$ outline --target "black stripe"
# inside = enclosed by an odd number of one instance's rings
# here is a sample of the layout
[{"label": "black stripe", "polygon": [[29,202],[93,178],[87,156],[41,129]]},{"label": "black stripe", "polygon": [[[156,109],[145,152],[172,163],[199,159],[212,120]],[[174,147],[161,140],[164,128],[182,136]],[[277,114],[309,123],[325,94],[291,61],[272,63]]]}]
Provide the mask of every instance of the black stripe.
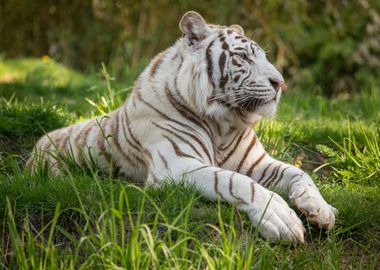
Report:
[{"label": "black stripe", "polygon": [[275,174],[276,176],[280,168],[283,164],[280,163],[280,164],[275,167],[272,172],[270,176],[264,181],[262,183],[263,186],[266,186],[266,182],[267,183],[272,179]]},{"label": "black stripe", "polygon": [[[209,138],[210,139],[214,154],[216,153],[215,146],[214,135],[212,130],[208,123],[204,120],[202,119],[193,111],[184,104],[177,100],[175,98],[170,91],[170,90],[167,84],[165,90],[166,95],[170,102],[180,115],[188,119],[195,124],[205,131]],[[210,153],[207,153],[211,162],[213,161],[212,160],[209,154]],[[205,147],[201,147],[203,148],[205,152],[207,152]]]},{"label": "black stripe", "polygon": [[[297,182],[303,177],[304,173],[300,173],[295,175],[290,179],[290,180],[288,184],[287,191],[288,194],[290,187],[291,189],[291,186]],[[299,177],[294,180],[292,180],[296,177],[299,176]]]},{"label": "black stripe", "polygon": [[251,75],[252,71],[253,70],[249,69],[249,73],[242,81],[239,85],[238,88],[242,87],[246,80],[248,80]]},{"label": "black stripe", "polygon": [[140,149],[137,151],[141,151],[141,149],[143,150],[144,154],[148,155],[151,160],[152,160],[152,156],[150,152],[144,147],[142,145],[140,142],[134,135],[129,124],[129,118],[127,112],[127,110],[124,110],[125,122],[125,124],[132,139],[138,146]]},{"label": "black stripe", "polygon": [[[84,160],[84,155],[83,151],[84,145],[85,145],[89,134],[93,127],[95,126],[93,122],[91,121],[85,128],[80,131],[81,135],[83,135],[81,138],[81,141],[76,145],[78,149],[78,161],[77,159],[78,164],[82,164]],[[83,131],[83,134],[82,133]]]},{"label": "black stripe", "polygon": [[235,172],[234,171],[229,179],[229,191],[231,195],[234,199],[238,201],[239,205],[240,203],[244,204],[248,204],[248,203],[244,201],[245,200],[237,196],[233,193],[233,177],[235,176]]},{"label": "black stripe", "polygon": [[291,166],[284,168],[281,173],[279,177],[277,179],[273,179],[276,181],[272,181],[271,186],[275,186],[280,182],[283,177],[284,173],[287,169],[291,168]]},{"label": "black stripe", "polygon": [[224,69],[226,61],[226,53],[223,51],[220,56],[219,59],[219,65],[221,77],[220,78],[220,83],[219,85],[221,89],[224,89],[225,84],[228,82],[228,75],[223,75],[224,73]]},{"label": "black stripe", "polygon": [[102,137],[99,141],[98,139],[98,144],[97,144],[99,149],[99,153],[100,155],[98,156],[103,156],[107,163],[110,163],[111,159],[111,157],[109,153],[107,153],[105,147],[103,138]]},{"label": "black stripe", "polygon": [[237,170],[239,173],[242,166],[243,166],[244,162],[248,156],[248,155],[251,150],[255,145],[257,141],[257,137],[254,133],[254,136],[251,142],[243,156],[243,157],[240,162],[237,168]]},{"label": "black stripe", "polygon": [[195,159],[199,161],[198,159],[188,154],[184,153],[174,141],[169,137],[165,135],[162,136],[167,139],[171,144],[174,150],[176,155],[180,157]]},{"label": "black stripe", "polygon": [[245,132],[245,130],[239,137],[235,144],[234,145],[233,149],[219,162],[219,165],[222,165],[231,157],[238,147],[239,144],[242,139],[243,136]]},{"label": "black stripe", "polygon": [[237,138],[241,135],[241,134],[246,132],[246,130],[243,130],[239,135],[239,136],[237,136],[233,137],[233,138],[227,145],[223,146],[223,145],[219,148],[217,148],[221,151],[224,151],[228,149]]},{"label": "black stripe", "polygon": [[[68,151],[67,146],[67,144],[71,134],[71,129],[73,128],[69,127],[71,128],[68,128],[66,136],[63,138],[62,139],[62,140],[59,146],[60,150],[63,151],[63,154],[67,154],[66,151]],[[50,148],[50,145],[49,146]]]},{"label": "black stripe", "polygon": [[213,180],[215,181],[214,184],[214,188],[217,195],[221,197],[222,200],[225,200],[224,195],[223,197],[222,193],[219,192],[218,187],[219,180],[218,176],[218,172],[223,171],[221,170],[219,171],[215,171],[214,174],[215,179]]},{"label": "black stripe", "polygon": [[78,134],[74,137],[73,142],[76,148],[77,147],[79,149],[77,142],[79,141],[81,136],[83,135],[83,131],[86,130],[91,123],[91,121],[79,129]]},{"label": "black stripe", "polygon": [[202,155],[199,152],[191,143],[181,136],[174,132],[153,122],[152,123],[152,124],[161,129],[171,134],[180,140],[185,143],[192,148],[197,155],[202,159],[203,159]]},{"label": "black stripe", "polygon": [[168,165],[167,161],[160,152],[159,150],[158,153],[158,154],[164,164],[165,167],[168,171]]},{"label": "black stripe", "polygon": [[266,155],[265,151],[251,166],[247,172],[246,175],[251,176],[252,173],[254,169],[262,160]]},{"label": "black stripe", "polygon": [[205,165],[203,166],[202,166],[196,169],[194,169],[190,171],[186,172],[186,174],[190,174],[203,169],[211,167],[209,165]]},{"label": "black stripe", "polygon": [[167,120],[175,123],[182,126],[187,128],[196,133],[199,134],[199,132],[192,127],[188,125],[174,119],[168,116],[159,110],[149,103],[143,99],[140,93],[138,93],[138,96],[141,101],[153,110],[157,112],[160,116]]},{"label": "black stripe", "polygon": [[134,160],[135,159],[142,164],[146,166],[147,165],[145,160],[142,159],[136,155],[131,152],[127,153],[122,149],[119,139],[119,111],[116,115],[116,128],[115,133],[113,136],[114,139],[113,140],[117,149],[127,161],[134,165],[139,165],[127,155],[129,154],[133,155]]},{"label": "black stripe", "polygon": [[181,94],[178,88],[178,75],[182,67],[183,62],[183,58],[184,57],[180,56],[181,57],[180,59],[180,63],[178,69],[177,67],[178,72],[176,76],[174,84],[175,84],[175,88],[176,94],[179,98],[180,97],[181,100],[184,104],[185,100],[184,98]]},{"label": "black stripe", "polygon": [[[125,128],[122,128],[123,134],[125,139],[129,145],[133,147],[136,151],[140,151],[142,150],[131,141],[129,139],[127,136]],[[123,124],[123,113],[121,116],[121,119],[120,119]],[[129,125],[127,124],[126,124],[127,126]]]},{"label": "black stripe", "polygon": [[255,202],[254,201],[255,193],[255,187],[254,186],[255,184],[252,180],[251,185],[251,193],[252,191],[251,199],[251,203]]},{"label": "black stripe", "polygon": [[201,119],[189,108],[184,104],[175,99],[173,95],[171,93],[168,87],[166,84],[165,93],[169,101],[172,105],[178,112],[180,115],[188,119],[193,123],[197,125],[205,131],[212,141],[214,136],[213,137],[212,131],[210,127],[205,121]]},{"label": "black stripe", "polygon": [[190,137],[196,141],[201,147],[204,152],[207,156],[211,164],[215,163],[214,162],[211,157],[210,153],[207,148],[200,139],[196,136],[190,133],[183,130],[177,128],[169,124],[168,125],[168,126],[175,130],[179,132],[181,132],[186,135]]},{"label": "black stripe", "polygon": [[217,133],[220,137],[222,133],[222,131],[221,126],[219,122],[215,122],[214,124],[215,124],[217,131]]},{"label": "black stripe", "polygon": [[212,41],[208,46],[206,50],[206,55],[207,69],[209,81],[212,85],[214,89],[215,87],[215,85],[212,77],[213,75],[213,66],[212,59],[211,46],[213,45],[214,41]]},{"label": "black stripe", "polygon": [[155,61],[152,65],[150,72],[150,76],[153,77],[154,77],[158,68],[161,64],[163,59],[162,60],[163,56],[164,58],[165,52],[166,51],[162,52],[158,55],[156,60]]},{"label": "black stripe", "polygon": [[259,182],[260,184],[261,180],[265,177],[266,171],[270,168],[268,167],[272,167],[271,166],[274,162],[275,161],[272,162],[268,165],[267,166],[263,171],[262,175],[259,177],[257,182]]}]

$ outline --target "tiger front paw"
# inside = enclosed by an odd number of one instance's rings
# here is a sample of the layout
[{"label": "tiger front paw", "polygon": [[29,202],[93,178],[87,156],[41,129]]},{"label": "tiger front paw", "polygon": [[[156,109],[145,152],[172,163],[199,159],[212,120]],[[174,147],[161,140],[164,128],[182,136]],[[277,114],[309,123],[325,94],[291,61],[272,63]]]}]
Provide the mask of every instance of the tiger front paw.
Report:
[{"label": "tiger front paw", "polygon": [[288,197],[293,205],[306,216],[307,219],[310,224],[318,227],[319,228],[327,229],[328,230],[334,227],[335,223],[335,216],[338,212],[337,209],[327,203],[320,194],[316,187],[307,185],[308,186],[300,186]]},{"label": "tiger front paw", "polygon": [[265,204],[261,204],[261,207],[251,211],[249,215],[254,225],[258,227],[258,230],[261,236],[271,241],[277,241],[304,242],[304,232],[305,230],[302,222],[297,215],[278,194],[271,192],[265,199],[260,201],[261,203],[265,202]]}]

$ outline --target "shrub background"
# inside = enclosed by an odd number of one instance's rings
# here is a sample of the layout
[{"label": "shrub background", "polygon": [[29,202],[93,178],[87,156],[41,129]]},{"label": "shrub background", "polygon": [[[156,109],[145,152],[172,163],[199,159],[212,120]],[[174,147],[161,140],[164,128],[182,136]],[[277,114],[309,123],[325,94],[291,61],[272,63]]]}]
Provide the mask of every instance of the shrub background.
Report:
[{"label": "shrub background", "polygon": [[99,70],[99,62],[104,62],[120,80],[131,81],[135,78],[127,78],[131,69],[141,69],[154,55],[174,42],[180,35],[178,23],[183,13],[188,10],[197,10],[210,22],[225,24],[239,23],[245,28],[247,35],[260,43],[268,53],[269,57],[286,76],[289,87],[297,86],[307,91],[315,91],[329,96],[366,90],[379,83],[380,71],[380,1],[372,0],[307,1],[303,0],[290,1],[272,0],[247,1],[243,0],[205,1],[166,0],[148,1],[126,0],[113,1],[99,0],[66,0],[48,1],[2,0],[0,4],[0,51],[6,58],[47,55],[68,66],[86,71]]}]

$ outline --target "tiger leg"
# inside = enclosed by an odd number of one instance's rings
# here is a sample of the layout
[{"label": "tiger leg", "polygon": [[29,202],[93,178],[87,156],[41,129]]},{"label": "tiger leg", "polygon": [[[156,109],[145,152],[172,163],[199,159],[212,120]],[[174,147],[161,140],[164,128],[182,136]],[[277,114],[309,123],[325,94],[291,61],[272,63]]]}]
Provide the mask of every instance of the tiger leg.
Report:
[{"label": "tiger leg", "polygon": [[[252,129],[245,132],[245,140],[239,140],[239,145],[233,145],[232,150],[228,149],[226,150],[232,154],[227,155],[229,158],[222,159],[221,166],[226,169],[232,170],[250,177],[252,179],[265,187],[275,187],[287,194],[292,204],[306,215],[309,222],[323,228],[331,229],[334,226],[336,209],[325,202],[309,175],[298,168],[274,159],[268,155]],[[238,137],[241,139],[243,136]]]},{"label": "tiger leg", "polygon": [[[105,158],[109,147],[106,143],[103,133],[110,134],[110,125],[105,125],[109,118],[92,119],[74,124],[67,127],[52,131],[40,138],[36,144],[25,166],[30,170],[31,174],[35,174],[37,169],[46,167],[51,175],[56,176],[70,171],[70,166],[80,166],[84,168],[97,165],[100,169],[107,168],[109,163]],[[104,122],[97,123],[98,120]]]},{"label": "tiger leg", "polygon": [[310,223],[316,225],[321,228],[330,229],[335,225],[335,215],[337,210],[326,202],[309,175],[296,167],[276,160],[267,155],[257,167],[250,177],[265,187],[276,187],[287,194],[291,203],[305,215]]},{"label": "tiger leg", "polygon": [[193,185],[206,197],[212,200],[219,198],[230,203],[236,204],[239,209],[247,213],[254,226],[258,228],[260,235],[269,240],[276,241],[281,240],[297,242],[303,242],[304,228],[301,221],[296,214],[278,194],[268,190],[248,177],[238,173],[208,165],[196,159],[182,157],[164,156],[161,153],[157,158],[163,161],[161,165],[156,165],[151,174],[150,184],[155,183],[159,185],[165,179],[175,179],[175,181],[185,181]]},{"label": "tiger leg", "polygon": [[61,133],[63,129],[53,131],[41,137],[35,146],[33,150],[26,163],[26,167],[32,175],[36,174],[37,170],[46,168],[52,176],[56,176],[60,173],[60,169],[61,163],[59,157],[58,159],[57,150],[59,149],[59,145],[60,141],[56,139],[61,137],[56,135]]}]

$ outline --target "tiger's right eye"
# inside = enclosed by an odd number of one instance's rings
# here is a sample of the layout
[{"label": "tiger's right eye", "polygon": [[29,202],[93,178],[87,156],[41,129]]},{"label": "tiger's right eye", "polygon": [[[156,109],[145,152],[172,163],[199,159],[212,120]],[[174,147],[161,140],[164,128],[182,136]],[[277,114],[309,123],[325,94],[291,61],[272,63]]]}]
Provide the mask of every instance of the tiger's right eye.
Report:
[{"label": "tiger's right eye", "polygon": [[246,61],[249,60],[247,53],[239,53],[238,55],[241,59]]}]

